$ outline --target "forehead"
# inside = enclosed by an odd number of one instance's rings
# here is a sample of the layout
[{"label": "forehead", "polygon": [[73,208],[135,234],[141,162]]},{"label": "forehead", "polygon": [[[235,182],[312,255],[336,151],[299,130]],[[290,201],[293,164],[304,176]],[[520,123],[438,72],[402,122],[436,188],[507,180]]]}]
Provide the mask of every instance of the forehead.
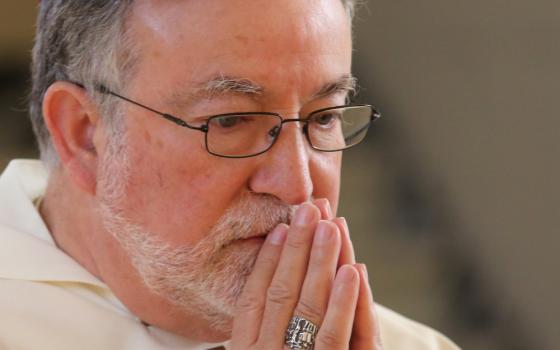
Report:
[{"label": "forehead", "polygon": [[148,72],[163,83],[191,82],[195,83],[219,74],[246,77],[262,83],[282,82],[289,85],[300,84],[304,79],[309,85],[325,83],[320,79],[332,79],[349,72],[351,57],[350,23],[340,0],[206,0],[178,1],[138,1],[129,22],[133,30],[135,41],[140,50],[139,77]]}]

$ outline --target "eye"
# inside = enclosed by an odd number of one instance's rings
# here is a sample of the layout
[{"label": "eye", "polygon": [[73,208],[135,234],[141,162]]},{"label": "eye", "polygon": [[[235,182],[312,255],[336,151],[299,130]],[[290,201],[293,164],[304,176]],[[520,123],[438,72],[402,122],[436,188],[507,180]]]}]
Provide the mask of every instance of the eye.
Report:
[{"label": "eye", "polygon": [[324,114],[319,116],[316,118],[316,122],[322,125],[327,125],[331,122],[334,117],[332,114]]},{"label": "eye", "polygon": [[239,116],[223,116],[215,119],[215,121],[220,127],[225,128],[230,128],[236,126],[241,121],[241,117]]},{"label": "eye", "polygon": [[326,111],[326,112],[319,114],[313,116],[311,121],[316,124],[322,126],[329,126],[336,122],[339,118],[339,114],[331,111]]}]

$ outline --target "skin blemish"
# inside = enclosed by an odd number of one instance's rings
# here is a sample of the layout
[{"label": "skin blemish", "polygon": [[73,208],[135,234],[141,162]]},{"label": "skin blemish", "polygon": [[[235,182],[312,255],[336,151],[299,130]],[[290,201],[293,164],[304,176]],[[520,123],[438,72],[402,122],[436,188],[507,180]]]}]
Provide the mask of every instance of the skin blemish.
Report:
[{"label": "skin blemish", "polygon": [[236,35],[235,38],[236,40],[245,45],[247,45],[249,41],[248,37],[243,35]]},{"label": "skin blemish", "polygon": [[149,132],[149,131],[145,130],[147,131],[144,131],[144,141],[149,144],[150,142],[151,144],[151,136]]},{"label": "skin blemish", "polygon": [[156,174],[158,179],[158,183],[159,187],[163,187],[163,177],[160,171],[158,170]]}]

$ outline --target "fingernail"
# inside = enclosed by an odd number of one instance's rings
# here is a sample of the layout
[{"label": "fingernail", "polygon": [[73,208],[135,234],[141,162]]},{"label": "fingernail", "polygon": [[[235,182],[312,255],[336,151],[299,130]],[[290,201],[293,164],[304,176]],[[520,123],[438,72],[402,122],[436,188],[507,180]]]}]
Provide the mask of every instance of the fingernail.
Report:
[{"label": "fingernail", "polygon": [[329,224],[325,221],[320,221],[317,227],[317,231],[315,237],[315,242],[319,244],[324,244],[328,242],[332,237],[333,236],[332,231],[333,231]]},{"label": "fingernail", "polygon": [[367,268],[365,264],[361,263],[355,265],[359,268],[359,269],[363,275],[364,276],[364,280],[367,281],[369,280],[368,275]]},{"label": "fingernail", "polygon": [[300,205],[297,210],[294,222],[296,225],[301,225],[299,226],[305,225],[312,219],[313,215],[313,210],[312,208],[309,204],[305,203],[301,205]]},{"label": "fingernail", "polygon": [[321,201],[321,203],[323,207],[325,212],[326,212],[327,218],[328,219],[332,218],[332,212],[329,200],[327,198],[323,198]]},{"label": "fingernail", "polygon": [[283,244],[284,240],[285,240],[287,231],[287,227],[282,224],[278,226],[267,236],[269,242],[273,245],[279,245]]},{"label": "fingernail", "polygon": [[346,283],[351,283],[355,281],[357,276],[357,275],[354,268],[350,265],[344,265],[339,269],[339,273],[341,282]]},{"label": "fingernail", "polygon": [[349,232],[349,230],[347,222],[345,218],[344,217],[340,217],[342,223],[347,232]]}]

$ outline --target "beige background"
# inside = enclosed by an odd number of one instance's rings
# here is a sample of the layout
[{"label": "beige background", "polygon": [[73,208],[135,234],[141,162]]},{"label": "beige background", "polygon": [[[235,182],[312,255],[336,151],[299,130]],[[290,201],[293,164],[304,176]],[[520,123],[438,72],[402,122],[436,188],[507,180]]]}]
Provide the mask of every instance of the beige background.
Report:
[{"label": "beige background", "polygon": [[[443,331],[467,349],[557,349],[560,342],[557,319],[560,311],[558,261],[560,202],[559,180],[560,176],[560,120],[558,110],[560,75],[558,67],[560,60],[560,1],[485,0],[457,1],[369,0],[359,13],[356,23],[355,74],[360,78],[362,89],[359,100],[376,104],[385,116],[374,128],[366,144],[345,154],[341,214],[348,217],[359,258],[367,262],[376,300]],[[27,85],[28,53],[32,43],[35,1],[3,0],[0,4],[0,166],[4,167],[9,158],[34,156],[33,141],[23,108]]]}]

